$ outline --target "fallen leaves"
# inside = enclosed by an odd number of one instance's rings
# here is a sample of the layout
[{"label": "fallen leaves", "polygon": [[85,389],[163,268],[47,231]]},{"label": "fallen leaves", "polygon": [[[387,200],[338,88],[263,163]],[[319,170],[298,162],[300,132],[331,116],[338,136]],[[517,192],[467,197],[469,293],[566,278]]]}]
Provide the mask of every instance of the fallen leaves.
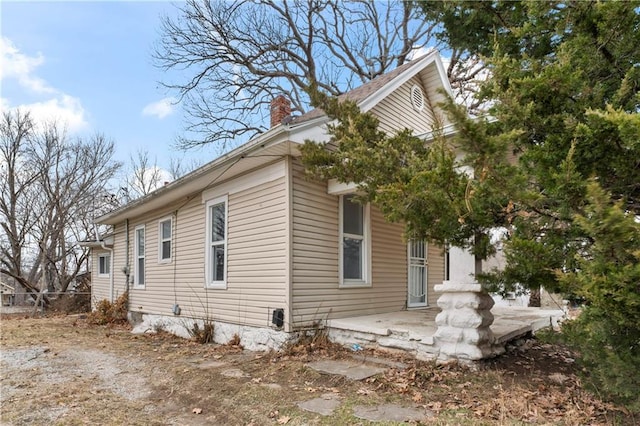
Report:
[{"label": "fallen leaves", "polygon": [[288,423],[291,419],[291,417],[289,416],[284,415],[280,415],[280,413],[277,409],[273,411],[269,412],[268,417],[272,419],[276,419],[277,424],[283,425]]}]

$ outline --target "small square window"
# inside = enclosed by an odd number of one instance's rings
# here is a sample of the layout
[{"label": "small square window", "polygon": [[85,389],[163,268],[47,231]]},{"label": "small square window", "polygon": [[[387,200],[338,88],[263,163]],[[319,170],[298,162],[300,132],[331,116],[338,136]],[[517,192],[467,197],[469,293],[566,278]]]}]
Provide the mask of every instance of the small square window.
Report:
[{"label": "small square window", "polygon": [[111,258],[110,254],[102,254],[98,256],[98,275],[101,276],[109,276],[110,274],[110,268]]}]

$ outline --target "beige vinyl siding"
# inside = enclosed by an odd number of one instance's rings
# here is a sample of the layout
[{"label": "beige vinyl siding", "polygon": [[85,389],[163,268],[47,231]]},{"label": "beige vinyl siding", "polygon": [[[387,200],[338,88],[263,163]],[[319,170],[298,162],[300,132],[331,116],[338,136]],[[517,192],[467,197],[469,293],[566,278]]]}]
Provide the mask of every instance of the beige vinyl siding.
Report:
[{"label": "beige vinyl siding", "polygon": [[292,262],[293,266],[292,313],[295,325],[300,326],[319,320],[394,311],[404,309],[407,291],[406,244],[402,238],[402,225],[386,223],[377,209],[371,208],[372,286],[361,288],[339,288],[338,259],[339,232],[338,225],[338,196],[328,195],[326,183],[305,180],[301,165],[296,161],[293,173],[293,187]]},{"label": "beige vinyl siding", "polygon": [[441,284],[444,279],[444,254],[442,246],[433,244],[429,244],[427,258],[428,266],[427,289],[427,302],[429,307],[436,307],[436,304],[439,294],[434,291],[434,285]]},{"label": "beige vinyl siding", "polygon": [[127,284],[127,278],[123,270],[123,269],[126,264],[126,237],[124,224],[114,228],[114,254],[113,252],[114,260],[113,270],[114,278],[114,299],[116,299],[126,291],[128,287]]},{"label": "beige vinyl siding", "polygon": [[109,300],[110,281],[109,277],[99,275],[99,256],[105,254],[109,254],[109,251],[99,248],[93,248],[91,252],[91,269],[92,273],[91,294],[92,307],[95,308],[98,302],[105,299]]},{"label": "beige vinyl siding", "polygon": [[[403,237],[404,225],[387,223],[377,208],[371,207],[372,281],[372,286],[361,288],[339,288],[338,255],[339,234],[338,221],[338,196],[328,195],[326,183],[305,179],[300,162],[294,162],[293,178],[292,253],[293,275],[292,302],[293,320],[298,327],[318,320],[396,311],[405,309],[407,298],[407,244]],[[442,247],[429,243],[428,254],[428,304],[435,307],[438,296],[433,289],[434,285],[441,283],[444,277],[444,259]]]},{"label": "beige vinyl siding", "polygon": [[[421,134],[432,130],[434,119],[429,100],[427,98],[428,94],[419,75],[416,75],[393,92],[374,107],[371,111],[380,121],[380,129],[388,133],[393,133],[401,129],[408,128],[413,129],[414,134]],[[425,106],[421,112],[414,109],[410,99],[410,91],[413,85],[417,85],[422,89],[425,96]]]},{"label": "beige vinyl siding", "polygon": [[[446,100],[446,95],[442,93],[443,85],[440,75],[435,64],[431,64],[419,73],[418,75],[422,83],[423,90],[428,101],[429,108],[431,109],[431,113],[435,120],[443,126],[449,124],[449,120],[446,115],[438,105]],[[419,134],[420,132],[416,130],[413,134]],[[428,129],[425,131],[429,131],[433,129]]]},{"label": "beige vinyl siding", "polygon": [[[123,269],[126,263],[126,254],[124,225],[115,227],[112,231],[114,240],[113,250],[111,254],[112,258],[111,273],[113,277],[113,295],[114,301],[125,292],[127,288],[125,275]],[[101,254],[108,254],[110,251],[100,248],[92,248],[92,307],[95,307],[97,303],[103,300],[110,300],[111,295],[110,292],[110,277],[103,277],[99,276],[99,271],[98,256]]]},{"label": "beige vinyl siding", "polygon": [[[220,321],[265,327],[270,325],[271,311],[276,308],[285,308],[286,242],[286,227],[287,221],[284,177],[235,193],[228,194],[227,239],[227,289],[205,289],[205,251],[206,207],[200,194],[196,194],[189,202],[171,206],[161,211],[151,212],[142,218],[130,222],[131,245],[130,252],[132,266],[134,253],[133,240],[135,227],[144,223],[146,240],[146,279],[144,288],[132,288],[129,309],[145,313],[171,315],[174,303],[180,304],[183,317],[208,317]],[[161,264],[158,259],[158,221],[177,211],[177,215],[173,216],[172,261]]]}]

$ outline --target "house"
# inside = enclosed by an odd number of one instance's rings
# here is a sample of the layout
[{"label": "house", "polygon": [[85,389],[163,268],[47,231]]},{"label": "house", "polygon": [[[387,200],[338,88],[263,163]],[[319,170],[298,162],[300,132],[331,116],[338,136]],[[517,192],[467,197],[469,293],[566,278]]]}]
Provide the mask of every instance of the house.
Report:
[{"label": "house", "polygon": [[[271,104],[271,129],[263,134],[164,187],[96,219],[97,223],[110,226],[110,233],[92,244],[92,287],[94,303],[105,298],[112,301],[128,289],[130,318],[141,331],[162,327],[185,337],[195,321],[209,320],[215,323],[215,340],[224,344],[236,334],[247,349],[263,349],[281,346],[294,333],[332,320],[435,306],[438,296],[433,289],[445,280],[449,263],[443,248],[421,241],[404,241],[402,224],[386,222],[377,207],[355,204],[351,198],[356,185],[311,180],[305,175],[298,148],[307,139],[326,141],[327,117],[318,109],[298,117],[290,117],[290,107],[285,97],[277,97]],[[378,117],[383,131],[411,128],[418,135],[429,135],[436,120],[444,121],[436,106],[450,87],[440,57],[436,51],[405,64],[344,95]],[[466,270],[463,263],[474,261],[463,253],[452,254],[451,275]],[[482,350],[474,358],[487,356]]]},{"label": "house", "polygon": [[2,306],[13,306],[15,302],[16,291],[14,287],[1,281],[0,282],[0,293]]}]

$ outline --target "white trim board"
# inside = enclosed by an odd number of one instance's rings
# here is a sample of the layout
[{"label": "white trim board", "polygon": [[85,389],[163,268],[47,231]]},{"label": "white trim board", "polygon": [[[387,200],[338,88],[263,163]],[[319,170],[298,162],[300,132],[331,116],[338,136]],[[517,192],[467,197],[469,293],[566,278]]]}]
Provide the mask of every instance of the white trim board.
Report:
[{"label": "white trim board", "polygon": [[274,181],[285,176],[286,161],[283,160],[261,168],[226,182],[222,183],[202,192],[202,202],[203,204],[212,199],[220,197],[224,195],[238,193],[262,184]]}]

